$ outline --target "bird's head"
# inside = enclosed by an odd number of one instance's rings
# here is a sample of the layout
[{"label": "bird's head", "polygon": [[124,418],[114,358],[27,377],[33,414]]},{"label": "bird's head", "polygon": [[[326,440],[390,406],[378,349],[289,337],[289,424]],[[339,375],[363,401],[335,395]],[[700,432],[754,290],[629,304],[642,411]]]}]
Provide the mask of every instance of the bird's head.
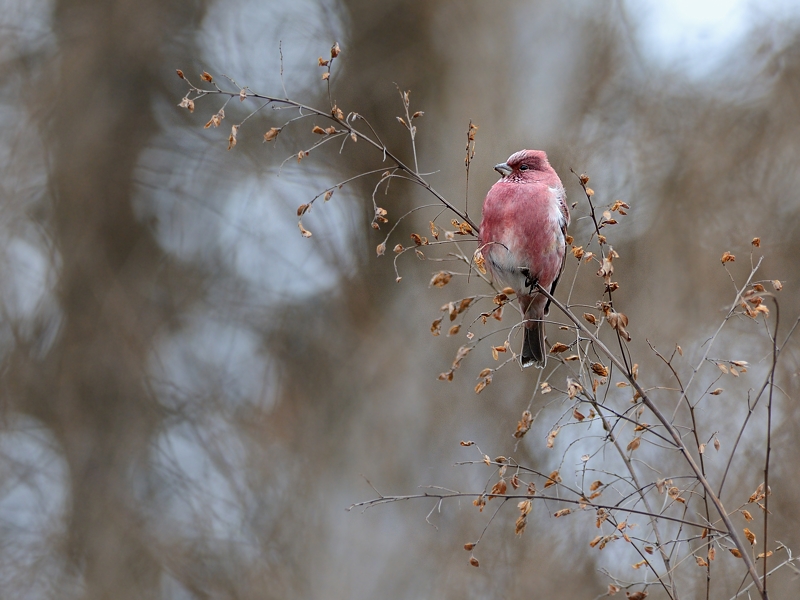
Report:
[{"label": "bird's head", "polygon": [[552,168],[549,163],[545,152],[540,150],[521,150],[511,155],[505,163],[500,163],[493,168],[500,173],[504,181],[519,181],[521,182],[539,180],[543,174],[552,172]]}]

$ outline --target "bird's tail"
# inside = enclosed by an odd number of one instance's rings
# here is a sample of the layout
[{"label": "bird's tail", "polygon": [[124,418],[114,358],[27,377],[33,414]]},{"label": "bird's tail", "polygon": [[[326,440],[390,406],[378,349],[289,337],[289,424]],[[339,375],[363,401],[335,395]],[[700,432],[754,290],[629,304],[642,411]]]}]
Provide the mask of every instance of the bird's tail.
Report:
[{"label": "bird's tail", "polygon": [[546,362],[545,343],[545,327],[543,321],[529,321],[525,323],[524,332],[524,336],[521,360],[522,367],[528,367],[534,365],[540,368],[544,367]]}]

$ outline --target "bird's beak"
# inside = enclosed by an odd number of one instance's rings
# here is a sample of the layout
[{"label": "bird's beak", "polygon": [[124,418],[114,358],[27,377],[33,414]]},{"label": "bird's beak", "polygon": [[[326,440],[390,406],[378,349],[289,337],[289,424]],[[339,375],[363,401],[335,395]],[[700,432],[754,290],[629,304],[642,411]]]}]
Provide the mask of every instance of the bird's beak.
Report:
[{"label": "bird's beak", "polygon": [[507,163],[501,163],[496,165],[495,165],[494,169],[503,176],[507,176],[507,175],[511,174],[512,170]]}]

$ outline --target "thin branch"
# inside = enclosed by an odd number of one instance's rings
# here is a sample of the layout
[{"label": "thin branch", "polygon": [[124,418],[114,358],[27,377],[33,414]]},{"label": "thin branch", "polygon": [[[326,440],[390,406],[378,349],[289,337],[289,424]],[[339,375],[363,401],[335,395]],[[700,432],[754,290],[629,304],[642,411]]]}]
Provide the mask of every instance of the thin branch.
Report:
[{"label": "thin branch", "polygon": [[745,545],[718,496],[714,492],[699,466],[685,445],[679,432],[675,427],[652,401],[633,375],[613,353],[593,334],[589,331],[572,311],[555,298],[551,293],[536,282],[537,289],[582,330],[585,335],[623,372],[626,378],[639,394],[642,401],[667,430],[673,438],[675,446],[682,454],[685,460],[707,492],[727,530],[727,534],[732,540],[741,554],[750,575],[763,599],[767,600],[767,596],[748,550],[749,546]]},{"label": "thin branch", "polygon": [[[440,202],[470,226],[475,234],[479,233],[479,227],[465,212],[458,209],[441,194],[437,191],[420,175],[412,168],[407,165],[388,149],[368,120],[358,113],[350,113],[346,119],[342,119],[333,114],[287,98],[280,98],[254,92],[251,94],[247,94],[247,98],[259,99],[281,105],[298,109],[332,121],[345,128],[347,132],[366,142],[382,152],[383,156],[390,159],[396,167],[408,174],[409,178],[432,194]],[[239,97],[240,91],[228,91],[216,87],[212,90],[199,88],[189,82],[188,78],[185,79],[190,88],[190,93],[196,93],[194,100],[209,95],[218,95],[232,97]],[[376,140],[354,128],[350,122],[356,119],[364,121],[372,132]]]},{"label": "thin branch", "polygon": [[775,326],[774,333],[772,337],[772,351],[773,357],[769,378],[769,391],[767,407],[767,421],[766,444],[764,475],[764,532],[763,537],[764,551],[763,580],[764,592],[767,593],[768,559],[768,526],[769,512],[768,508],[770,495],[769,480],[769,472],[771,449],[771,438],[774,383],[778,352],[777,339],[779,324],[779,303],[774,295],[769,294],[773,299],[775,307]]},{"label": "thin branch", "polygon": [[[749,420],[752,415],[764,392],[770,384],[770,376],[768,376],[764,382],[752,405],[748,407],[748,412],[736,438],[725,468],[720,484],[717,496],[721,497],[725,482],[737,449]],[[783,343],[778,350],[778,357],[783,350],[800,323],[800,316],[795,322],[793,326],[788,333]]]},{"label": "thin branch", "polygon": [[[537,500],[558,502],[575,505],[582,505],[594,509],[601,509],[645,516],[655,516],[647,511],[637,509],[618,506],[593,503],[584,499],[571,499],[537,494],[532,496],[521,494],[489,494],[482,492],[431,493],[425,492],[420,494],[400,495],[383,495],[379,493],[379,497],[355,503],[346,508],[348,512],[358,508],[368,509],[373,506],[402,501],[429,498],[445,500],[456,498],[476,498],[484,495],[503,500]],[[690,526],[707,529],[720,534],[727,534],[725,531],[699,523],[671,516],[658,514],[658,518]]]}]

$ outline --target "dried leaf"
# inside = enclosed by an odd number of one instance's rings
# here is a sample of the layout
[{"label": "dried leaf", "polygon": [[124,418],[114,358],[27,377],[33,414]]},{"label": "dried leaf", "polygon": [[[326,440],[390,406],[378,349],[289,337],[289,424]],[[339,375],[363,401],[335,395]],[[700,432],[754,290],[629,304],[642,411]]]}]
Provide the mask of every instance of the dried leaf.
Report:
[{"label": "dried leaf", "polygon": [[532,509],[532,504],[531,500],[524,500],[518,503],[518,508],[522,515],[526,515],[530,513]]},{"label": "dried leaf", "polygon": [[495,483],[491,490],[490,494],[488,497],[489,501],[495,496],[500,495],[504,495],[507,489],[507,485],[504,479],[502,479]]},{"label": "dried leaf", "polygon": [[472,297],[467,297],[461,300],[456,310],[457,313],[460,314],[466,310],[471,304],[475,298],[474,296]]},{"label": "dried leaf", "polygon": [[178,106],[182,108],[187,108],[191,114],[194,110],[194,101],[188,98],[189,97],[184,97],[181,101]]},{"label": "dried leaf", "polygon": [[751,545],[755,545],[756,541],[756,537],[754,533],[750,530],[748,528],[744,528],[744,533],[747,539]]},{"label": "dried leaf", "polygon": [[569,508],[566,508],[556,511],[553,516],[557,518],[571,514],[572,510]]},{"label": "dried leaf", "polygon": [[477,269],[481,274],[486,274],[487,272],[485,264],[485,260],[480,249],[476,249],[473,255],[473,259]]},{"label": "dried leaf", "polygon": [[605,278],[607,284],[610,280],[610,276],[613,274],[614,270],[613,263],[612,265],[613,258],[617,256],[616,252],[613,251],[613,249],[609,248],[608,254],[604,257],[600,269],[596,272],[597,276]]},{"label": "dried leaf", "polygon": [[728,262],[734,262],[735,260],[735,256],[729,252],[725,251],[721,258],[721,262],[723,265]]},{"label": "dried leaf", "polygon": [[213,78],[210,74],[205,71],[203,71],[201,75],[201,79],[204,81],[209,82],[213,82]]},{"label": "dried leaf", "polygon": [[452,277],[452,273],[444,271],[441,271],[433,275],[432,279],[430,280],[429,287],[443,287],[449,283]]},{"label": "dried leaf", "polygon": [[326,132],[322,127],[315,125],[312,130],[312,133],[321,135],[325,135],[327,133]]},{"label": "dried leaf", "polygon": [[622,313],[618,313],[614,311],[610,311],[606,314],[606,318],[610,326],[616,331],[617,331],[622,338],[629,342],[631,341],[631,337],[627,331],[626,328],[628,324],[628,317]]},{"label": "dried leaf", "polygon": [[754,518],[751,514],[750,512],[745,509],[741,509],[740,513],[741,512],[747,522],[750,522],[754,520]]},{"label": "dried leaf", "polygon": [[184,73],[183,73],[181,69],[176,69],[176,72],[179,78],[181,79],[185,79]]},{"label": "dried leaf", "polygon": [[331,54],[331,58],[335,58],[339,56],[340,52],[340,47],[338,43],[339,42],[335,42],[332,47],[330,54]]},{"label": "dried leaf", "polygon": [[595,316],[593,314],[587,313],[583,313],[583,318],[588,322],[593,325],[596,325],[597,320]]},{"label": "dried leaf", "polygon": [[268,142],[273,140],[277,137],[281,130],[281,128],[277,128],[273,127],[268,131],[264,134],[263,139],[264,142]]},{"label": "dried leaf", "polygon": [[636,438],[635,436],[627,446],[627,450],[630,451],[634,451],[639,448],[641,440],[641,436],[637,436]]},{"label": "dried leaf", "polygon": [[738,549],[734,548],[730,548],[729,550],[731,554],[735,557],[740,558],[742,558],[742,555]]},{"label": "dried leaf", "polygon": [[761,241],[759,237],[756,237],[752,239],[751,244],[755,247],[760,247]]},{"label": "dried leaf", "polygon": [[477,568],[478,566],[479,568],[479,563],[478,559],[473,556],[472,556],[469,561],[470,565]]},{"label": "dried leaf", "polygon": [[626,203],[620,200],[616,200],[610,209],[612,212],[619,211],[621,208],[630,209],[630,206]]},{"label": "dried leaf", "polygon": [[239,126],[237,125],[233,125],[229,136],[228,143],[228,150],[230,150],[236,145],[237,141],[237,137]]},{"label": "dried leaf", "polygon": [[221,120],[224,119],[224,110],[220,108],[220,111],[212,116],[210,120],[205,124],[204,128],[208,128],[212,126],[216,128],[221,124]]},{"label": "dried leaf", "polygon": [[555,485],[560,482],[561,482],[561,478],[558,470],[554,470],[556,471],[552,471],[548,477],[548,481],[545,483],[544,488],[546,489],[551,486]]},{"label": "dried leaf", "polygon": [[520,515],[522,516],[518,517],[515,523],[515,534],[519,536],[523,534],[527,524],[527,519],[525,515]]},{"label": "dried leaf", "polygon": [[601,363],[597,362],[591,365],[591,370],[599,376],[603,377],[607,377],[609,373],[608,368]]},{"label": "dried leaf", "polygon": [[725,390],[722,388],[717,388],[710,392],[711,395],[719,395]]},{"label": "dried leaf", "polygon": [[312,236],[312,233],[304,228],[302,222],[298,220],[298,226],[303,237],[308,238]]},{"label": "dried leaf", "polygon": [[774,289],[778,291],[782,290],[783,285],[782,285],[781,281],[777,280],[772,280],[772,284]]},{"label": "dried leaf", "polygon": [[452,366],[454,370],[459,367],[460,363],[463,359],[473,348],[469,346],[461,346],[458,350],[454,361]]},{"label": "dried leaf", "polygon": [[517,429],[513,436],[516,438],[520,438],[524,436],[529,430],[533,422],[533,417],[530,411],[527,410],[523,412],[521,420],[517,423]]},{"label": "dried leaf", "polygon": [[386,245],[385,243],[381,243],[376,247],[377,256],[381,256],[384,255],[386,249]]},{"label": "dried leaf", "polygon": [[556,354],[558,353],[562,353],[569,349],[569,346],[559,342],[556,342],[550,349],[550,353]]},{"label": "dried leaf", "polygon": [[560,430],[560,427],[556,427],[548,433],[546,444],[547,448],[552,449],[554,446],[554,442]]},{"label": "dried leaf", "polygon": [[698,566],[703,567],[708,567],[708,563],[704,558],[697,556],[696,557],[696,562]]}]

